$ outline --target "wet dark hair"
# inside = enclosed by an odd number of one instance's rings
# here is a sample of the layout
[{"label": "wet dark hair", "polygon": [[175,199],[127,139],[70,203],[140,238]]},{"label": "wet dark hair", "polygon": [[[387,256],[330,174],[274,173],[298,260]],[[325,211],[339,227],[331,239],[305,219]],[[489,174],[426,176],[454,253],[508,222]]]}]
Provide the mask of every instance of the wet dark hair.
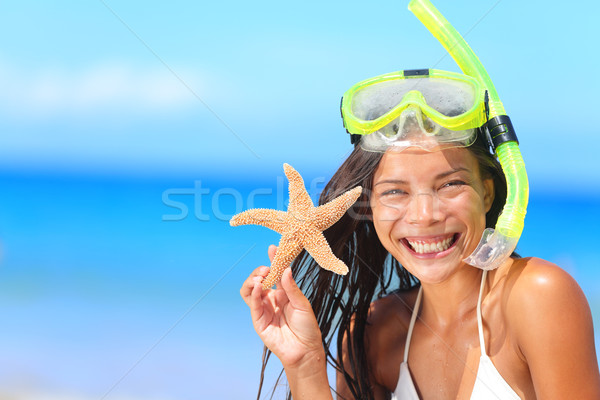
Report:
[{"label": "wet dark hair", "polygon": [[[365,333],[368,312],[372,302],[394,291],[406,291],[417,285],[418,281],[393,258],[380,242],[370,217],[371,213],[369,197],[374,173],[384,153],[366,152],[356,145],[354,150],[333,176],[320,195],[319,204],[324,204],[356,186],[362,186],[364,190],[360,198],[344,216],[324,233],[335,255],[348,264],[349,272],[345,277],[320,268],[305,250],[292,264],[294,278],[310,302],[322,333],[323,343],[329,364],[345,377],[346,384],[355,399],[373,399],[365,346]],[[482,179],[494,179],[495,196],[492,205],[486,216],[486,227],[494,227],[506,199],[506,181],[499,163],[491,153],[486,141],[478,131],[476,142],[467,148],[478,161]],[[265,347],[258,398],[261,394],[265,369],[271,354]],[[348,358],[347,370],[330,349],[335,339],[337,354],[346,353]],[[291,399],[289,391],[286,398]],[[283,370],[276,383],[283,375]]]}]

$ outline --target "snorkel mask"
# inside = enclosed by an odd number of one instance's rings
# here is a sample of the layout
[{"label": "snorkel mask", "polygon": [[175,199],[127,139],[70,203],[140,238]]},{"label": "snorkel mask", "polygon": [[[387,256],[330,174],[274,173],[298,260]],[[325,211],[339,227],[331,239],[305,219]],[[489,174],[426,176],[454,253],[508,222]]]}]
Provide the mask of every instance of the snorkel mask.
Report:
[{"label": "snorkel mask", "polygon": [[484,134],[499,160],[507,181],[507,197],[505,205],[495,227],[486,229],[475,251],[464,260],[467,264],[486,270],[498,268],[514,251],[523,229],[528,199],[528,179],[515,132],[489,76],[473,51],[461,36],[428,0],[411,0],[408,7],[448,51],[465,75],[431,69],[419,70],[406,70],[378,76],[358,83],[348,90],[342,98],[341,109],[344,126],[351,135],[351,141],[368,151],[400,151],[408,147],[416,146],[431,151],[449,147],[467,147],[475,141],[478,129]]}]

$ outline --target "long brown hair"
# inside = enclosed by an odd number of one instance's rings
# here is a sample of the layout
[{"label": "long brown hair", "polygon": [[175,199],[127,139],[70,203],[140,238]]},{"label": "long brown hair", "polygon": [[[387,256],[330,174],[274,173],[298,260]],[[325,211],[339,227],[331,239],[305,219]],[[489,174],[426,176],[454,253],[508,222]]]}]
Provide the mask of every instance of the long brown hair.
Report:
[{"label": "long brown hair", "polygon": [[[364,190],[361,196],[342,218],[324,233],[335,255],[348,265],[349,273],[343,277],[321,268],[305,250],[292,264],[293,276],[311,304],[321,330],[324,346],[329,364],[344,376],[349,389],[355,399],[373,399],[365,346],[365,331],[370,303],[396,290],[404,291],[418,285],[418,281],[391,256],[379,240],[372,221],[369,197],[371,192],[373,175],[384,153],[365,152],[358,145],[333,176],[321,194],[318,204],[324,204],[356,186],[362,186]],[[478,131],[477,140],[468,148],[478,161],[482,178],[493,178],[495,188],[495,197],[490,210],[486,216],[486,228],[494,226],[505,202],[506,196],[506,180],[498,162],[492,154]],[[261,394],[264,374],[271,352],[265,347],[258,398]],[[347,354],[349,370],[345,368],[331,350],[331,345],[335,339],[337,355]],[[286,398],[291,399],[289,391]]]}]

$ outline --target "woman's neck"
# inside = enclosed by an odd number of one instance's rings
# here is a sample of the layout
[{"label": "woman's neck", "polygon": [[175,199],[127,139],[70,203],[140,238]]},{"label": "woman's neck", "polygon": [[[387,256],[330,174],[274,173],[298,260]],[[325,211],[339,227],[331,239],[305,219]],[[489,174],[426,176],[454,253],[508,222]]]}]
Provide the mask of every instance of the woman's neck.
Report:
[{"label": "woman's neck", "polygon": [[442,329],[451,327],[455,323],[462,320],[471,313],[476,308],[483,271],[465,264],[465,267],[448,279],[443,282],[432,284],[422,283],[423,291],[423,297],[421,307],[421,317],[428,321],[429,324],[433,324]]}]

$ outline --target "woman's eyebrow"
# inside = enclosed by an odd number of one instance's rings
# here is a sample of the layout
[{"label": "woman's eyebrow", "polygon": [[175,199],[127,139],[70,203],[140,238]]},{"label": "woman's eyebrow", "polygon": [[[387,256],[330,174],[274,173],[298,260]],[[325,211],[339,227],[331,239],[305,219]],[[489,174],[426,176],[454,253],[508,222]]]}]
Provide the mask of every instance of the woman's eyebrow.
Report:
[{"label": "woman's eyebrow", "polygon": [[[465,167],[457,167],[459,168],[454,168],[447,171],[445,171],[439,174],[434,178],[436,179],[442,179],[458,172],[466,172],[470,174],[471,170]],[[375,186],[388,183],[389,184],[407,184],[408,182],[404,180],[400,179],[385,179],[375,183],[373,186]]]},{"label": "woman's eyebrow", "polygon": [[407,184],[407,182],[403,180],[397,179],[387,179],[378,182],[373,185],[374,186],[376,186],[380,184],[390,183],[395,184]]},{"label": "woman's eyebrow", "polygon": [[465,167],[457,167],[459,168],[452,169],[441,173],[436,176],[436,179],[442,179],[451,175],[458,172],[464,172],[471,173],[471,170]]}]

